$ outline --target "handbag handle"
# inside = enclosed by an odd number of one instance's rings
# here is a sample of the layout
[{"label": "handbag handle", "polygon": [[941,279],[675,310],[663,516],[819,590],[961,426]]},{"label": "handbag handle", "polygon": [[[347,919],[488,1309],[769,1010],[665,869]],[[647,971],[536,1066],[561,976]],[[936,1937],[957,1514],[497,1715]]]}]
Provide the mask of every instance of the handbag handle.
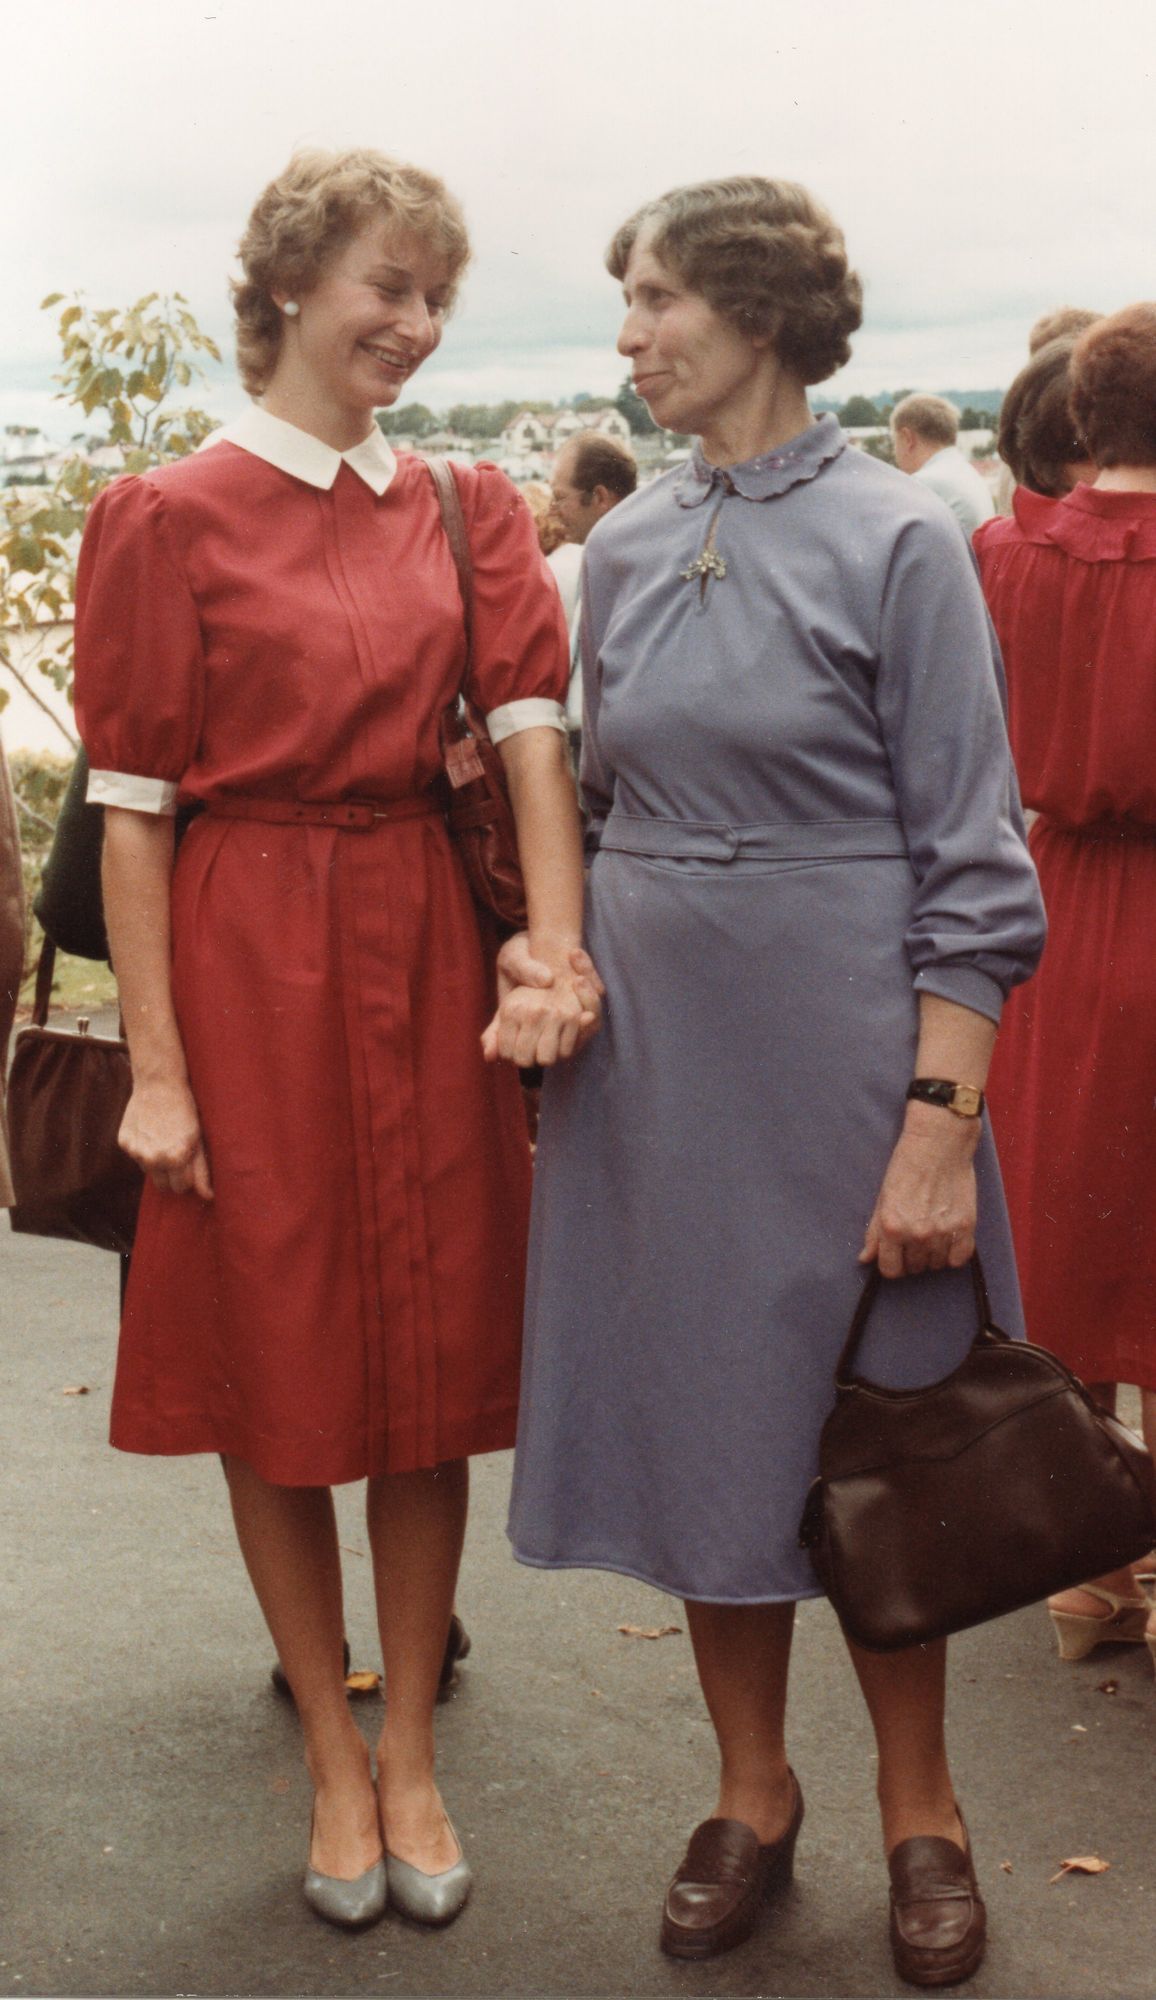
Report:
[{"label": "handbag handle", "polygon": [[[870,1269],[854,1313],[849,1331],[835,1368],[835,1382],[837,1390],[844,1390],[853,1386],[856,1379],[853,1369],[858,1349],[881,1285],[885,1282],[876,1263]],[[977,1333],[981,1335],[992,1329],[991,1307],[979,1255],[974,1252],[970,1265],[977,1315]]]},{"label": "handbag handle", "polygon": [[55,970],[56,945],[45,933],[40,953],[37,968],[32,1019],[35,1026],[46,1027],[51,1001],[51,993]]}]

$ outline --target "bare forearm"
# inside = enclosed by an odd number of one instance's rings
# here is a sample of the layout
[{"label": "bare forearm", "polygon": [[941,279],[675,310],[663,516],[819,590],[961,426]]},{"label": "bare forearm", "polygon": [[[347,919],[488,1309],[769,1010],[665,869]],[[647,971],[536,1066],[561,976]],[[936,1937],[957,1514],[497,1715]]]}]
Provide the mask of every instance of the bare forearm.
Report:
[{"label": "bare forearm", "polygon": [[548,962],[568,965],[568,953],[582,941],[583,869],[580,816],[565,738],[556,730],[544,728],[522,731],[501,744],[517,829],[520,859],[526,888],[529,936],[533,952]]},{"label": "bare forearm", "polygon": [[173,855],[173,823],[170,818],[109,807],[105,811],[102,877],[106,922],[135,1078],[140,1082],[186,1080],[185,1060],[172,1004],[170,891]]}]

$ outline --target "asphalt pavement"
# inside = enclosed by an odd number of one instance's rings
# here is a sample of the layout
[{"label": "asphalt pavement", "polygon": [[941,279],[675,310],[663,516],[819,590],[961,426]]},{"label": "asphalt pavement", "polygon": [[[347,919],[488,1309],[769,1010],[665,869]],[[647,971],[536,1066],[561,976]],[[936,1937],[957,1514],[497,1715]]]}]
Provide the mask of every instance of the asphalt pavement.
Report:
[{"label": "asphalt pavement", "polygon": [[[878,1844],[870,1735],[833,1616],[821,1602],[800,1611],[789,1742],[808,1805],[792,1887],[745,1947],[705,1965],[668,1962],[656,1946],[660,1897],[690,1828],[712,1806],[713,1753],[684,1631],[654,1640],[619,1633],[684,1624],[679,1604],[613,1575],[529,1572],[512,1562],[503,1533],[509,1456],[474,1461],[474,1505],[458,1603],[475,1642],[454,1699],[438,1712],[442,1788],[476,1872],[474,1899],[451,1930],[428,1933],[392,1916],[359,1937],[335,1933],[313,1918],[299,1895],[310,1809],[293,1712],[269,1687],[270,1646],[243,1575],[214,1458],[142,1459],[112,1453],[106,1442],[116,1319],[116,1260],[82,1248],[11,1236],[0,1221],[0,1995],[639,1995],[879,1996],[899,1993],[886,1942],[886,1879]],[[1145,1648],[1104,1648],[1074,1667],[1057,1662],[1044,1612],[1030,1611],[961,1638],[953,1647],[952,1755],[990,1915],[991,1949],[978,1977],[957,1991],[1004,2000],[1151,2000],[1156,1990],[1156,1684]],[[365,1536],[356,1488],[339,1496],[354,1664],[378,1667]],[[1052,1880],[1065,1859],[1096,1855],[1107,1871]],[[375,1734],[376,1695],[356,1708],[367,1736]]]}]

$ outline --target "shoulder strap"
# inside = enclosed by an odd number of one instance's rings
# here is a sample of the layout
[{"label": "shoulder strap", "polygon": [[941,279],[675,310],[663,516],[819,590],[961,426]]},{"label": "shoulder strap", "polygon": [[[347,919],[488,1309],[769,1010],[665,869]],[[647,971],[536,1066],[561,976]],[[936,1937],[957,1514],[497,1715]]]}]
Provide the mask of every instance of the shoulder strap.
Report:
[{"label": "shoulder strap", "polygon": [[434,484],[443,524],[457,573],[463,608],[467,648],[466,671],[468,676],[472,647],[473,611],[473,563],[459,491],[450,465],[444,457],[421,455]]}]

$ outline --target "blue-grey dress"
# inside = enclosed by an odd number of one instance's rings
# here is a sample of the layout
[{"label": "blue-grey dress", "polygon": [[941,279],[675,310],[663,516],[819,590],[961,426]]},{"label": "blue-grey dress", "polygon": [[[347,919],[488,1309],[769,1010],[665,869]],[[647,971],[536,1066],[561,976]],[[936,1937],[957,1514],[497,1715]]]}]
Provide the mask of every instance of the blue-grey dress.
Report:
[{"label": "blue-grey dress", "polygon": [[[1045,928],[1008,749],[1000,662],[968,551],[947,508],[913,481],[849,447],[833,418],[823,417],[785,448],[723,472],[695,455],[613,510],[587,542],[584,591],[584,792],[592,816],[587,941],[608,987],[604,1028],[585,1053],[548,1074],[537,1156],[520,1425],[510,1529],[516,1555],[532,1565],[611,1568],[690,1599],[754,1604],[819,1594],[797,1533],[841,1345],[864,1274],[856,1256],[902,1121],[923,991],[998,1018],[1006,990],[1032,972]],[[862,1358],[876,1378],[896,1386],[937,1379],[960,1360],[975,1326],[967,1273],[945,1272],[886,1286]],[[1012,1333],[1023,1329],[998,1164],[986,1130],[979,1150],[979,1240],[997,1319]],[[695,567],[716,510],[717,571]]]}]

